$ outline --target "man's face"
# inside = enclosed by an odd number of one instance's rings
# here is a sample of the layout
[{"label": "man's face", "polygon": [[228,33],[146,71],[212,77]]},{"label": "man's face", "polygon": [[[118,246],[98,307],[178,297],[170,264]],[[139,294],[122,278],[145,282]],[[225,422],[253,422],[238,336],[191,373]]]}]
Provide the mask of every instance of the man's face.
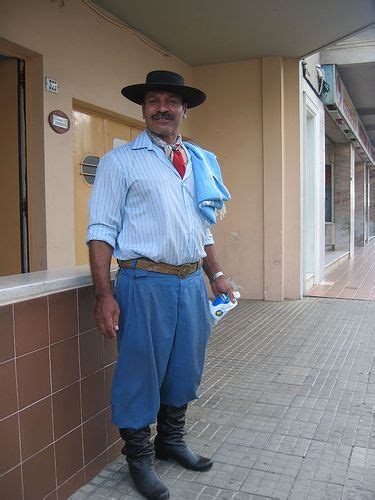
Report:
[{"label": "man's face", "polygon": [[143,111],[143,116],[147,126],[152,132],[163,139],[166,143],[173,143],[176,139],[182,119],[186,117],[186,113],[187,105],[183,104],[180,96],[174,93],[165,91],[150,91],[145,94],[144,103],[142,107]]}]

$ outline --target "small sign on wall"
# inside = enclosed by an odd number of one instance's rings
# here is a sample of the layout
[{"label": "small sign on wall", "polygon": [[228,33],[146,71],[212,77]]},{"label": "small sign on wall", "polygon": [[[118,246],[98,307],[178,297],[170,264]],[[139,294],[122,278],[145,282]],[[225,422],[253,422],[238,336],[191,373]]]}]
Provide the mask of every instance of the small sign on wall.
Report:
[{"label": "small sign on wall", "polygon": [[58,81],[49,77],[46,77],[45,80],[45,86],[46,90],[53,93],[58,94],[59,90],[59,85]]},{"label": "small sign on wall", "polygon": [[48,118],[51,128],[57,133],[61,134],[67,132],[70,128],[70,120],[68,116],[62,111],[58,110],[55,110],[50,113]]}]

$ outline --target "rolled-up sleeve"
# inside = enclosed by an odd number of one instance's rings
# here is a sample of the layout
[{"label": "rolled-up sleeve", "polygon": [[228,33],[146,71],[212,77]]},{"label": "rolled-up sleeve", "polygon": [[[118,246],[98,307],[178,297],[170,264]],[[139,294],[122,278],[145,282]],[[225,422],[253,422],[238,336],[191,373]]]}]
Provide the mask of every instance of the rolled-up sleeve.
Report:
[{"label": "rolled-up sleeve", "polygon": [[104,241],[114,248],[116,244],[117,237],[122,228],[122,217],[123,205],[126,195],[127,190],[124,172],[113,151],[100,160],[97,170],[92,195],[89,204],[89,221],[86,241],[97,240]]},{"label": "rolled-up sleeve", "polygon": [[209,228],[206,231],[204,238],[204,245],[210,245],[214,244],[214,240],[211,232]]}]

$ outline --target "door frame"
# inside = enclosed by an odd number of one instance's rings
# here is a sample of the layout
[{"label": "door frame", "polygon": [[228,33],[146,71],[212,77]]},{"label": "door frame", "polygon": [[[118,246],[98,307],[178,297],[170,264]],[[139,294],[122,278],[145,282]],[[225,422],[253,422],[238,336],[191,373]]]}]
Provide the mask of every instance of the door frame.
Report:
[{"label": "door frame", "polygon": [[27,235],[28,239],[29,271],[47,270],[47,248],[46,225],[45,161],[44,150],[44,108],[43,79],[43,58],[40,54],[2,38],[0,38],[0,54],[25,61],[25,128],[26,134],[25,139],[26,149],[25,162],[27,166],[27,173],[26,178],[28,193],[27,201],[28,227]]}]

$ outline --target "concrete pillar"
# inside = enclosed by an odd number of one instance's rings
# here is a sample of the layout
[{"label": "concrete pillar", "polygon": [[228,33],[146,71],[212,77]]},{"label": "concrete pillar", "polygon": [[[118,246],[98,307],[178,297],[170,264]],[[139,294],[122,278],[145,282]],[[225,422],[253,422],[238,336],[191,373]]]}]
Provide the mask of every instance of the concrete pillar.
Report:
[{"label": "concrete pillar", "polygon": [[283,278],[284,268],[284,235],[283,231],[284,223],[284,138],[283,115],[283,60],[279,57],[267,57],[262,59],[263,121],[263,179],[264,201],[264,299],[276,301],[284,299],[284,282]]},{"label": "concrete pillar", "polygon": [[300,97],[300,65],[298,60],[286,59],[284,63],[284,166],[285,177],[284,188],[284,292],[284,298],[291,299],[297,299],[302,297],[301,281],[302,265],[303,260],[301,250],[301,160],[301,128]]},{"label": "concrete pillar", "polygon": [[263,122],[263,190],[264,232],[264,300],[278,301],[287,298],[295,299],[300,298],[301,251],[300,244],[300,122],[299,95],[299,68],[298,61],[290,59],[286,60],[279,57],[267,57],[262,59],[262,100]]},{"label": "concrete pillar", "polygon": [[355,233],[354,238],[355,242],[355,246],[364,246],[366,238],[365,234],[366,230],[365,213],[366,215],[366,164],[363,162],[359,162],[355,164]]}]

